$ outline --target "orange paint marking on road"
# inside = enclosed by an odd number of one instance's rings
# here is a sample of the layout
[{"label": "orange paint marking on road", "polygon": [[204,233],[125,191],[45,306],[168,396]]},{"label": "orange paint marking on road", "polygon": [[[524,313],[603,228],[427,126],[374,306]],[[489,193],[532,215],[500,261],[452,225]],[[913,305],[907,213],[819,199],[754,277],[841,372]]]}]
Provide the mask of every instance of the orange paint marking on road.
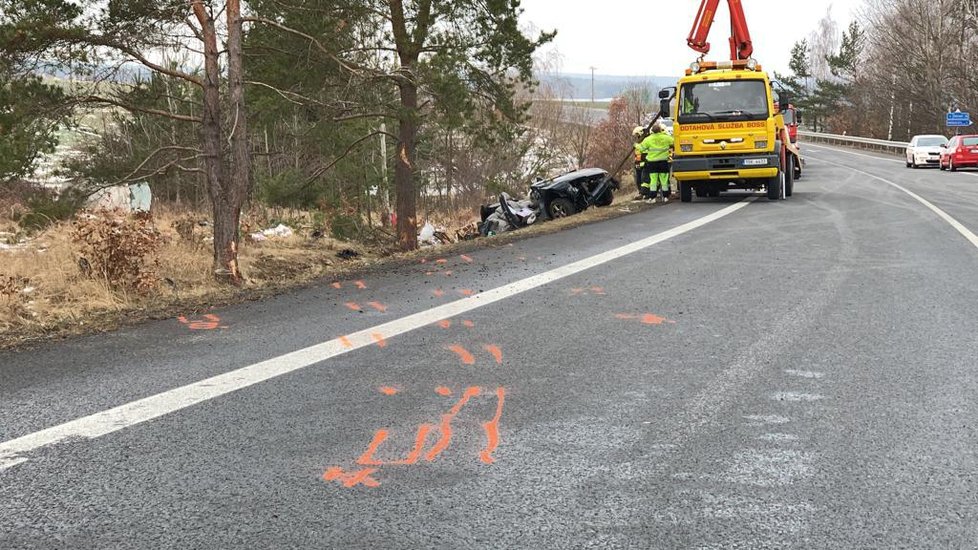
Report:
[{"label": "orange paint marking on road", "polygon": [[594,286],[596,287],[591,287],[591,292],[597,295],[605,295],[605,291],[602,287]]},{"label": "orange paint marking on road", "polygon": [[474,290],[470,289],[462,289],[458,291],[462,296],[469,297],[475,295],[476,293]]},{"label": "orange paint marking on road", "polygon": [[372,336],[374,340],[378,347],[383,348],[387,347],[387,343],[385,338],[382,334],[378,333],[373,333]]},{"label": "orange paint marking on road", "polygon": [[468,365],[473,365],[475,362],[474,356],[467,350],[459,344],[456,344],[446,348],[458,355],[463,364]]},{"label": "orange paint marking on road", "polygon": [[469,320],[463,320],[462,323],[465,327],[469,328],[473,328],[475,327],[475,323],[473,321]]},{"label": "orange paint marking on road", "polygon": [[360,484],[373,489],[381,484],[371,477],[377,470],[374,468],[368,468],[348,473],[341,468],[337,467],[331,467],[323,474],[322,478],[328,482],[333,481],[337,481],[347,488],[351,488]]},{"label": "orange paint marking on road", "polygon": [[439,298],[444,297],[445,293],[443,290],[439,289],[435,289],[433,292],[434,296]]},{"label": "orange paint marking on road", "polygon": [[483,424],[487,439],[487,446],[480,454],[480,459],[483,463],[488,464],[494,463],[493,453],[498,446],[499,438],[499,424],[505,400],[505,389],[501,387],[496,390],[497,398],[497,406],[495,414],[492,420]]},{"label": "orange paint marking on road", "polygon": [[617,318],[623,320],[638,320],[642,323],[648,325],[660,325],[664,323],[675,324],[675,321],[650,313],[641,315],[619,313],[614,316]]},{"label": "orange paint marking on road", "polygon": [[412,465],[417,463],[421,456],[428,434],[434,426],[430,424],[423,424],[419,426],[414,447],[405,459],[391,463],[395,465]]},{"label": "orange paint marking on road", "polygon": [[434,272],[432,271],[428,271],[424,274],[427,276],[430,276],[434,274]]},{"label": "orange paint marking on road", "polygon": [[447,396],[452,396],[452,390],[444,386],[440,386],[435,389],[435,392],[442,396],[448,397]]},{"label": "orange paint marking on road", "polygon": [[386,386],[384,387],[378,388],[380,392],[388,396],[392,396],[397,394],[399,390],[393,387]]},{"label": "orange paint marking on road", "polygon": [[188,329],[193,330],[214,330],[218,328],[228,328],[225,324],[225,326],[220,325],[221,320],[217,315],[211,314],[202,315],[202,319],[195,320],[191,320],[183,316],[178,317],[179,322],[187,326]]},{"label": "orange paint marking on road", "polygon": [[458,413],[472,397],[479,395],[481,388],[477,387],[468,387],[461,398],[450,411],[442,416],[439,428],[440,432],[440,437],[433,448],[426,454],[426,460],[430,462],[436,458],[449,446],[453,433],[451,424],[453,420]]},{"label": "orange paint marking on road", "polygon": [[445,264],[449,261],[446,259],[437,259],[436,262],[438,264]]},{"label": "orange paint marking on road", "polygon": [[443,321],[439,321],[439,326],[444,329],[449,329],[451,326],[452,322],[449,320],[441,320]]},{"label": "orange paint marking on road", "polygon": [[641,321],[643,324],[654,325],[660,325],[666,323],[675,324],[675,322],[665,318],[659,316],[654,314],[646,314],[642,316]]},{"label": "orange paint marking on road", "polygon": [[502,350],[498,346],[489,344],[482,347],[490,353],[498,364],[502,364],[503,357]]},{"label": "orange paint marking on road", "polygon": [[342,284],[339,282],[335,282],[330,285],[335,289],[340,289],[342,288]]},{"label": "orange paint marking on road", "polygon": [[385,429],[378,429],[375,433],[374,438],[368,446],[367,450],[357,459],[356,463],[365,466],[379,466],[384,464],[373,457],[374,454],[382,443],[388,438],[389,432]]},{"label": "orange paint marking on road", "polygon": [[376,301],[371,301],[373,302],[368,302],[367,306],[368,305],[379,312],[383,313],[387,311],[387,307],[381,303]]},{"label": "orange paint marking on road", "polygon": [[355,302],[348,302],[344,305],[348,308],[353,311],[361,311],[361,306]]},{"label": "orange paint marking on road", "polygon": [[442,273],[446,276],[451,276],[453,275],[453,271],[449,270],[445,271]]},{"label": "orange paint marking on road", "polygon": [[367,286],[364,281],[360,280],[354,282],[356,286],[359,290],[363,290],[367,289]]},{"label": "orange paint marking on road", "polygon": [[460,257],[462,260],[468,263],[472,263],[474,260],[470,257],[466,255],[462,254]]},{"label": "orange paint marking on road", "polygon": [[575,288],[571,289],[571,294],[574,295],[579,295],[584,293],[586,289],[580,288]]},{"label": "orange paint marking on road", "polygon": [[352,343],[347,336],[340,336],[339,340],[342,346],[347,349],[351,349],[354,347]]}]

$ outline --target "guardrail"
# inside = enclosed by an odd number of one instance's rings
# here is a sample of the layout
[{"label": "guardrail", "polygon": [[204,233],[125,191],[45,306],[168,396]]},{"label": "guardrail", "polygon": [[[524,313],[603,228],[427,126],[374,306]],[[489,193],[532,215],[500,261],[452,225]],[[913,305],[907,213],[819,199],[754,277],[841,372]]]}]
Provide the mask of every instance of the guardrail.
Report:
[{"label": "guardrail", "polygon": [[851,136],[813,132],[799,130],[798,134],[806,140],[815,143],[823,143],[848,147],[881,151],[896,154],[902,154],[908,146],[908,142],[898,142]]}]

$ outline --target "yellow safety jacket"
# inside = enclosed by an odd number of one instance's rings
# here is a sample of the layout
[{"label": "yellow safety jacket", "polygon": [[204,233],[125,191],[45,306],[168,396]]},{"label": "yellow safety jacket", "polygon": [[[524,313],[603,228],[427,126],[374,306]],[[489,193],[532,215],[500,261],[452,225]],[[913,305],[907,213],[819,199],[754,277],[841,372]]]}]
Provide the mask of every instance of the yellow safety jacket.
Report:
[{"label": "yellow safety jacket", "polygon": [[644,154],[647,162],[653,162],[668,161],[674,142],[674,138],[663,131],[659,133],[652,133],[639,144],[639,150]]}]

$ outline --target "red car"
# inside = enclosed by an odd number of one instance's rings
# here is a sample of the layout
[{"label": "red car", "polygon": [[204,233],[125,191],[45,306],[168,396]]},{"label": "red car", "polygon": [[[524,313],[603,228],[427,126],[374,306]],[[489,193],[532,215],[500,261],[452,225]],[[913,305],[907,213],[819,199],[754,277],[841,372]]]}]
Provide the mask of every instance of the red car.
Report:
[{"label": "red car", "polygon": [[953,136],[940,154],[940,166],[941,170],[948,170],[955,171],[959,168],[970,167],[974,167],[978,168],[978,135]]}]

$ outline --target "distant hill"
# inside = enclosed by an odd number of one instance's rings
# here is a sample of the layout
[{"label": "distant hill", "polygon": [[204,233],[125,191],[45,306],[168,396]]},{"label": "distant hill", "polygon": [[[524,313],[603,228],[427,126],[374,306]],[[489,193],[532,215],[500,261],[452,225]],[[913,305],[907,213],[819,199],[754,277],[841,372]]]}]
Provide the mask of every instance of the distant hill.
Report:
[{"label": "distant hill", "polygon": [[[675,85],[679,77],[645,76],[616,76],[596,74],[594,78],[594,99],[607,99],[621,96],[626,89],[638,87],[648,87],[656,89]],[[556,76],[538,77],[541,83],[552,85],[561,84],[568,86],[569,99],[591,99],[591,74],[582,74],[569,73]]]}]

